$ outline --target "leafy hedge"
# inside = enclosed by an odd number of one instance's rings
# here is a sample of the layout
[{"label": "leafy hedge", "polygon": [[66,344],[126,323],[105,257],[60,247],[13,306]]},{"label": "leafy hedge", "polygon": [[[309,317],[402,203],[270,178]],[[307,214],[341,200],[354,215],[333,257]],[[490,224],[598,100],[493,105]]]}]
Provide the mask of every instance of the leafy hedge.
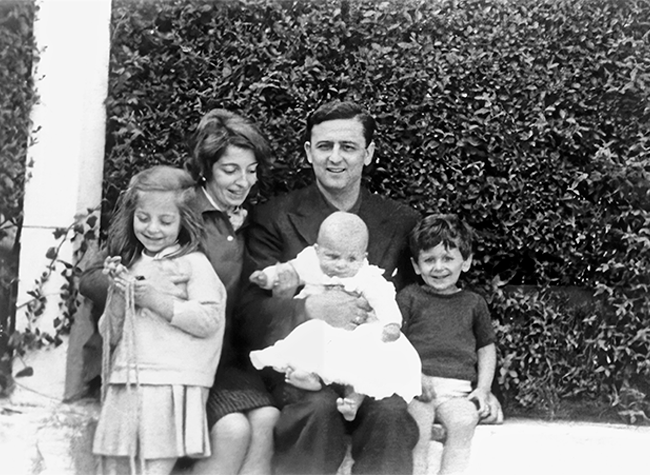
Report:
[{"label": "leafy hedge", "polygon": [[[531,0],[511,2],[481,0],[293,1],[114,0],[106,162],[105,215],[109,213],[117,194],[135,171],[158,162],[181,164],[186,154],[186,139],[202,113],[214,107],[229,108],[249,116],[266,130],[276,154],[276,167],[260,197],[301,186],[312,175],[302,156],[303,122],[308,112],[324,101],[337,98],[361,101],[379,120],[377,161],[365,178],[373,190],[407,202],[424,213],[443,211],[461,213],[481,233],[470,283],[488,290],[502,344],[502,383],[511,404],[541,409],[573,396],[619,407],[628,420],[640,420],[648,411],[650,362],[648,279],[650,272],[649,178],[650,100],[650,5],[647,1],[583,0]],[[503,283],[542,286],[583,286],[598,295],[594,307],[568,307],[546,294],[503,294]]]},{"label": "leafy hedge", "polygon": [[25,176],[26,152],[30,127],[29,115],[32,105],[35,101],[31,71],[35,56],[32,29],[35,7],[33,2],[19,1],[0,2],[0,86],[0,359],[0,393],[8,383],[6,376],[10,373],[9,356],[7,352],[9,337],[13,329],[13,319],[15,315],[15,302],[17,287],[19,232],[22,221],[22,208]]}]

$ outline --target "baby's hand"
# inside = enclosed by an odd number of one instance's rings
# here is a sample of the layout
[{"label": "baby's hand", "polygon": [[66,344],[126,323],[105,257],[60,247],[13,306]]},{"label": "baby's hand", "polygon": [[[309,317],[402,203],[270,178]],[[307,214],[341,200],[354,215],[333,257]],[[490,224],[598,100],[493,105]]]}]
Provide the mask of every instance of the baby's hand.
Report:
[{"label": "baby's hand", "polygon": [[104,263],[104,267],[102,272],[110,277],[114,281],[119,278],[124,278],[128,273],[127,269],[121,262],[121,257],[117,256],[110,256],[105,259]]},{"label": "baby's hand", "polygon": [[392,342],[398,339],[400,335],[400,326],[396,323],[391,323],[384,326],[382,332],[382,342]]},{"label": "baby's hand", "polygon": [[274,283],[264,271],[259,270],[252,273],[249,278],[250,282],[254,283],[264,289],[269,290],[273,288]]},{"label": "baby's hand", "polygon": [[273,292],[275,296],[290,298],[294,295],[296,290],[300,283],[299,277],[296,271],[292,265],[287,263],[283,264],[277,264],[275,267],[277,278],[274,284]]}]

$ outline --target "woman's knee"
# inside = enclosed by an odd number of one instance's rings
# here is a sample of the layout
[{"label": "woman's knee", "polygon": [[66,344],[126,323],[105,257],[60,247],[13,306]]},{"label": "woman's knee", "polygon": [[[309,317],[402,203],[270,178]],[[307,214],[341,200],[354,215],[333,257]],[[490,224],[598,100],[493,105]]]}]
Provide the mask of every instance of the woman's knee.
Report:
[{"label": "woman's knee", "polygon": [[247,415],[252,431],[265,430],[272,430],[278,420],[280,413],[278,409],[272,406],[266,406],[249,411]]},{"label": "woman's knee", "polygon": [[252,430],[251,425],[247,417],[241,413],[231,413],[219,419],[210,432],[213,445],[217,439],[226,438],[232,440],[250,440]]}]

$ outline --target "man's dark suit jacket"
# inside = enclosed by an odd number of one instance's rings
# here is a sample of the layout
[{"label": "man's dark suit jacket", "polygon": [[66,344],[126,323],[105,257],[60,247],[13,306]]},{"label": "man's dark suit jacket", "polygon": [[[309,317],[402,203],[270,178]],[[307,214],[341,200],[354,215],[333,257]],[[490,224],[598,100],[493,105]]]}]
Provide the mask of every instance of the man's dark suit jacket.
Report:
[{"label": "man's dark suit jacket", "polygon": [[[294,258],[304,248],[316,242],[319,227],[323,220],[336,210],[322,195],[316,185],[312,185],[275,198],[252,209],[247,237],[247,259],[244,267],[243,282],[255,270]],[[416,211],[405,205],[384,197],[370,193],[362,187],[360,199],[351,211],[363,219],[369,230],[368,261],[384,270],[384,276],[395,284],[398,291],[405,285],[415,281],[415,275],[409,260],[407,236],[419,217]],[[241,327],[245,332],[245,339],[253,349],[263,348],[284,337],[299,324],[305,321],[304,302],[299,299],[287,299],[271,298],[271,293],[249,283],[244,289],[240,301],[238,317],[243,319]]]}]

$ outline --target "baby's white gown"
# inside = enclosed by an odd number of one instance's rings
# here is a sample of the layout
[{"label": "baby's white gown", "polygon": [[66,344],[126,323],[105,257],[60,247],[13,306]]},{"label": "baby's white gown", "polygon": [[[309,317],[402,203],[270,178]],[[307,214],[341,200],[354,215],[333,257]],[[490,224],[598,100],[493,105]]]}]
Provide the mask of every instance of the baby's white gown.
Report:
[{"label": "baby's white gown", "polygon": [[272,367],[281,373],[288,367],[317,374],[325,384],[338,383],[352,386],[356,392],[379,399],[397,394],[407,402],[421,394],[421,361],[417,352],[405,336],[400,333],[399,338],[392,342],[382,342],[382,330],[386,323],[401,323],[401,315],[395,301],[395,292],[393,284],[384,279],[382,269],[367,263],[355,277],[341,278],[324,276],[318,267],[316,255],[307,247],[296,259],[309,259],[309,263],[293,266],[301,270],[307,268],[317,270],[306,278],[299,272],[302,280],[309,282],[296,298],[304,298],[315,293],[322,293],[330,285],[340,286],[349,291],[356,291],[365,297],[377,316],[352,330],[336,328],[320,320],[311,320],[299,325],[284,339],[267,348],[251,352],[250,358],[255,368]]}]

